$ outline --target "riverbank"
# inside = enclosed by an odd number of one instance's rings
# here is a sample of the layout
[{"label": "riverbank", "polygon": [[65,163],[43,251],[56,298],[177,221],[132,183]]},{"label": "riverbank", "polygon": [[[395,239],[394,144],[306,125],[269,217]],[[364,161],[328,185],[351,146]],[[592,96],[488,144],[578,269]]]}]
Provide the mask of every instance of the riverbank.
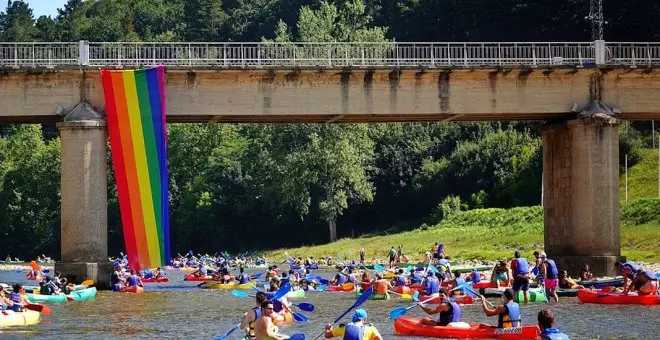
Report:
[{"label": "riverbank", "polygon": [[[422,225],[414,230],[390,235],[345,239],[327,244],[269,251],[265,255],[275,261],[283,259],[285,252],[294,257],[313,256],[317,258],[328,255],[340,260],[359,259],[359,249],[364,247],[367,261],[384,260],[390,247],[403,245],[404,253],[413,262],[421,261],[425,252],[430,251],[434,241],[444,244],[445,252],[454,259],[477,262],[512,258],[514,250],[522,250],[525,256],[531,257],[533,251],[537,249],[543,250],[543,210],[540,206],[505,209],[478,209],[456,213],[434,225]],[[660,203],[660,199],[641,199],[622,205],[622,223],[621,234],[622,254],[630,260],[649,263],[660,263],[660,212],[657,208]]]}]

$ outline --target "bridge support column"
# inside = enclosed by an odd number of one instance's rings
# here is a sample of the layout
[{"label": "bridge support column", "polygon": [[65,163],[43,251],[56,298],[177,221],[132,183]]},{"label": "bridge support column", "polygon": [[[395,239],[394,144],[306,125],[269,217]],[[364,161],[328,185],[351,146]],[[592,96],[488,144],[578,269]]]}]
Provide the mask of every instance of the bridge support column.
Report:
[{"label": "bridge support column", "polygon": [[565,269],[574,275],[579,272],[584,264],[589,264],[592,271],[598,275],[614,275],[614,264],[620,257],[620,229],[618,151],[618,120],[602,114],[596,117],[572,120],[549,125],[543,132],[544,205],[545,249],[549,257],[555,259],[560,269]]},{"label": "bridge support column", "polygon": [[61,262],[56,263],[55,270],[69,278],[70,282],[80,282],[89,279],[94,280],[99,288],[108,288],[112,265],[108,260],[107,253],[107,137],[105,120],[101,119],[66,121],[57,125],[61,139]]}]

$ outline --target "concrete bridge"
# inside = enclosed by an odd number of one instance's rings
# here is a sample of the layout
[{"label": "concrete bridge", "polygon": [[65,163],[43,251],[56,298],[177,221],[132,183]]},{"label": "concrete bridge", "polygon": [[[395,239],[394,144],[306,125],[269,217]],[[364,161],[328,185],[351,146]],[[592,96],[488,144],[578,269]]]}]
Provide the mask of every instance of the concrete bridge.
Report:
[{"label": "concrete bridge", "polygon": [[543,120],[548,122],[543,134],[545,249],[560,266],[576,273],[587,262],[598,274],[612,274],[614,261],[620,258],[618,147],[618,121],[660,119],[660,73],[653,68],[660,65],[660,43],[609,43],[602,41],[579,43],[310,43],[290,44],[266,43],[0,43],[0,123],[33,123],[58,122],[62,146],[61,202],[62,258],[56,269],[80,279],[91,278],[107,283],[110,268],[107,261],[106,132],[99,68],[127,68],[164,64],[167,68],[167,116],[169,122],[252,122],[263,123],[439,121]]}]

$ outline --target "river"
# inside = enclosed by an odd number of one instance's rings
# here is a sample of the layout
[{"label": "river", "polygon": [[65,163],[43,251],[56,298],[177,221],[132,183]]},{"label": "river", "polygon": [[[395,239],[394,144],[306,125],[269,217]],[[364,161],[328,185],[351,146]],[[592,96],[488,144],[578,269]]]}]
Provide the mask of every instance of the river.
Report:
[{"label": "river", "polygon": [[[27,337],[41,339],[69,339],[81,337],[96,339],[127,338],[149,338],[210,339],[223,334],[241,319],[241,315],[253,305],[253,298],[236,298],[226,291],[198,289],[195,282],[183,282],[183,272],[173,271],[168,273],[171,282],[163,284],[147,284],[145,294],[121,294],[109,292],[99,292],[95,300],[51,305],[53,315],[42,318],[40,325],[0,330],[0,339],[23,339]],[[522,308],[524,324],[536,323],[536,315],[541,309],[550,308],[557,318],[557,327],[574,339],[603,338],[640,339],[658,339],[660,327],[656,322],[660,319],[660,306],[607,305],[582,304],[575,298],[560,298],[560,304],[531,304]],[[309,292],[306,297],[293,302],[307,301],[317,306],[314,313],[304,313],[312,320],[308,323],[287,325],[280,328],[285,334],[304,333],[311,339],[321,332],[324,325],[335,318],[356,300],[353,294],[322,292]],[[417,337],[393,336],[393,323],[387,317],[393,308],[410,304],[394,297],[389,301],[368,301],[362,306],[369,312],[369,321],[377,327],[385,339],[422,339]],[[484,315],[479,304],[463,306],[463,322],[496,322],[496,318],[489,318]],[[17,282],[34,285],[36,281],[24,281],[24,274],[10,271],[1,271],[0,282],[9,284]],[[425,314],[420,308],[408,311],[407,316],[421,317]],[[499,303],[502,299],[492,297],[491,302]],[[238,339],[239,335],[235,332],[229,339]]]}]

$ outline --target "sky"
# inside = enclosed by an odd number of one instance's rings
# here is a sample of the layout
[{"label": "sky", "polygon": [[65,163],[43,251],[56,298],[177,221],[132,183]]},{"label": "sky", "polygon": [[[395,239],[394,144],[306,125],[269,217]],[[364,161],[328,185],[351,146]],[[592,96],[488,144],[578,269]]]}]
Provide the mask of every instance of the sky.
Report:
[{"label": "sky", "polygon": [[34,17],[37,18],[42,15],[50,15],[54,17],[57,13],[57,8],[61,8],[67,0],[24,0],[24,2],[28,3],[34,12]]}]

